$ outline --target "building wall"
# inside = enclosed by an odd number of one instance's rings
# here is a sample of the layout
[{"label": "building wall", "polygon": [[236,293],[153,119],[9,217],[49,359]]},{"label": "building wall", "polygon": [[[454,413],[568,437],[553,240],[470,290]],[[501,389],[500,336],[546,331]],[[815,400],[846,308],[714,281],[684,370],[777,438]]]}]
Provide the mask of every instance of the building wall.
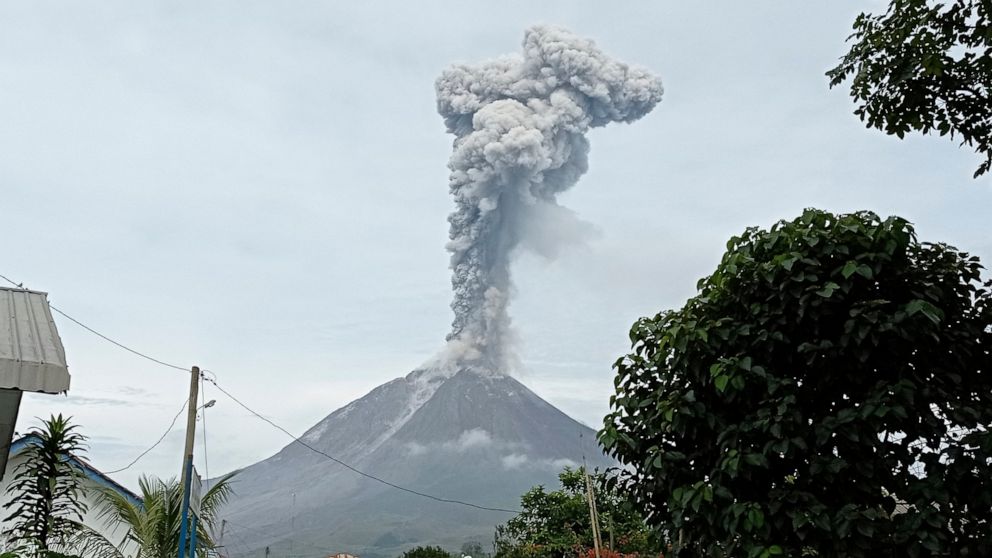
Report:
[{"label": "building wall", "polygon": [[[125,557],[132,557],[137,555],[133,543],[123,548],[121,546],[127,531],[123,525],[108,525],[107,521],[100,518],[100,507],[98,497],[101,485],[92,479],[87,477],[83,481],[84,492],[83,501],[87,507],[87,511],[83,517],[83,524],[101,533],[116,546],[122,549]],[[9,459],[4,476],[0,483],[0,549],[4,549],[14,521],[7,522],[3,521],[12,511],[3,507],[17,497],[9,488],[14,479],[15,468],[25,460],[24,455],[15,455]]]}]

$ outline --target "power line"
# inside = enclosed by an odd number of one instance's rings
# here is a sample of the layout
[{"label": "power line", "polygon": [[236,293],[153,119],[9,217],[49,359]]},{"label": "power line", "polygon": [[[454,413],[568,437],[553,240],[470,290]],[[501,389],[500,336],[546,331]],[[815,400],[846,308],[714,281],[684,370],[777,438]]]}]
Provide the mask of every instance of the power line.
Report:
[{"label": "power line", "polygon": [[[261,533],[258,529],[249,527],[239,523],[235,523],[225,518],[226,525],[235,527],[235,529],[243,534],[248,534],[253,535],[256,539],[267,540],[272,540],[274,536]],[[329,550],[330,547],[324,547],[305,540],[296,540],[295,542],[300,543],[313,549],[322,556],[328,556],[332,550]],[[272,545],[288,542],[284,539],[275,541]],[[242,547],[248,546],[244,544],[242,539]]]},{"label": "power line", "polygon": [[[163,366],[186,372],[189,372],[188,368],[175,365],[155,358],[131,348],[99,332],[76,319],[61,310],[54,305],[49,303],[50,308],[64,317],[93,334],[133,354]],[[18,288],[26,290],[22,283],[18,283],[5,276],[0,273],[0,277]]]},{"label": "power line", "polygon": [[[362,476],[399,490],[442,503],[456,504],[482,510],[516,514],[522,513],[518,510],[483,506],[459,500],[439,497],[421,492],[395,484],[360,470],[310,445],[298,438],[287,430],[253,410],[217,384],[216,379],[206,379],[225,395],[233,401],[258,418],[284,433],[297,443],[318,454]],[[51,308],[66,318],[99,337],[128,352],[163,366],[186,372],[187,368],[171,364],[138,351],[127,346],[97,331],[62,311],[53,305],[49,304]],[[105,474],[111,474],[123,471],[130,467],[160,443],[171,430],[182,411],[181,408],[166,433],[151,447],[140,455],[126,467]],[[18,283],[1,274],[0,277],[20,289],[24,289],[23,283]]]},{"label": "power line", "polygon": [[207,448],[207,442],[206,417],[209,401],[206,396],[205,391],[205,384],[203,376],[201,372],[200,377],[200,391],[203,397],[205,403],[202,409],[202,429],[203,450],[204,470],[205,478],[210,479],[209,470]]},{"label": "power line", "polygon": [[163,366],[186,372],[189,372],[188,368],[168,363],[152,357],[131,348],[110,338],[86,325],[67,314],[53,305],[49,304],[51,308],[64,317],[75,323],[88,331],[121,348],[138,356]]},{"label": "power line", "polygon": [[117,473],[126,470],[132,466],[143,457],[150,452],[161,443],[174,427],[177,420],[188,404],[188,399],[184,400],[183,404],[172,420],[168,428],[154,444],[139,455],[125,467],[115,470],[103,472],[107,475]]},{"label": "power line", "polygon": [[[245,555],[251,554],[251,551],[247,544],[245,544],[242,538],[235,535],[231,540],[238,546],[242,549]],[[230,536],[229,531],[224,533],[224,547],[227,548],[227,540]],[[228,520],[224,520],[227,526],[232,527],[234,525]],[[240,529],[235,529],[240,531]]]},{"label": "power line", "polygon": [[0,273],[0,277],[10,283],[16,287],[20,289],[24,289],[23,284],[24,283],[17,283],[5,276],[1,274]]},{"label": "power line", "polygon": [[444,503],[457,504],[482,510],[516,514],[522,513],[518,510],[483,506],[459,500],[439,497],[421,492],[395,484],[360,470],[308,444],[271,420],[252,409],[224,389],[214,380],[208,379],[215,387],[233,401],[256,417],[274,427],[293,439],[293,441],[318,454],[362,476],[399,490],[436,501]]}]

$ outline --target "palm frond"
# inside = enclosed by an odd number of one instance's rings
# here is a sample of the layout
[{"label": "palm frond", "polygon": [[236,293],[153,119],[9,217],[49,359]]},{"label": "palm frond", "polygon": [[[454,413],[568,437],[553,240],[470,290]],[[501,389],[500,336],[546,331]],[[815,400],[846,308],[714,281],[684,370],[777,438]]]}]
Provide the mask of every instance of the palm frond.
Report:
[{"label": "palm frond", "polygon": [[89,558],[124,558],[123,552],[115,546],[102,534],[94,529],[76,521],[73,526],[73,532],[64,543],[54,549],[64,554],[76,556],[85,556]]}]

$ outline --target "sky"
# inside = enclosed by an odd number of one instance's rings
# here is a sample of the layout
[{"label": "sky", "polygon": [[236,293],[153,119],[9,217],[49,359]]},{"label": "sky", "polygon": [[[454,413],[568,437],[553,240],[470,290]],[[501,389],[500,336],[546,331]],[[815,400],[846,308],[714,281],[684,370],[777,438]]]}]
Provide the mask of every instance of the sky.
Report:
[{"label": "sky", "polygon": [[[823,73],[836,63],[857,13],[882,7],[880,2],[809,3],[575,2],[118,2],[94,3],[0,2],[0,170],[5,242],[0,273],[48,294],[52,304],[107,336],[166,362],[209,369],[226,391],[298,435],[332,411],[428,360],[442,347],[451,319],[446,217],[451,210],[446,165],[452,142],[435,110],[434,81],[446,66],[518,52],[524,29],[535,24],[559,24],[594,40],[608,55],[656,71],[666,87],[662,103],[641,121],[592,131],[589,172],[559,200],[595,228],[592,238],[549,259],[522,252],[513,264],[515,294],[509,309],[519,338],[520,380],[554,405],[594,428],[601,424],[612,388],[612,363],[629,348],[628,328],[637,318],[680,306],[719,261],[727,239],[749,226],[768,226],[812,206],[837,212],[867,209],[912,220],[922,240],[946,242],[991,261],[992,239],[986,222],[992,202],[990,179],[972,180],[979,156],[945,139],[913,136],[901,141],[862,126],[844,87],[831,90]],[[101,470],[122,468],[160,438],[186,399],[189,374],[134,357],[56,314],[73,379],[68,396],[25,394],[18,429],[22,432],[50,413],[70,414],[89,438],[88,459]],[[211,477],[271,456],[290,440],[206,384],[202,401],[216,399],[198,424],[196,468]],[[182,416],[160,445],[115,478],[133,488],[139,473],[171,478],[181,471],[184,420]]]}]

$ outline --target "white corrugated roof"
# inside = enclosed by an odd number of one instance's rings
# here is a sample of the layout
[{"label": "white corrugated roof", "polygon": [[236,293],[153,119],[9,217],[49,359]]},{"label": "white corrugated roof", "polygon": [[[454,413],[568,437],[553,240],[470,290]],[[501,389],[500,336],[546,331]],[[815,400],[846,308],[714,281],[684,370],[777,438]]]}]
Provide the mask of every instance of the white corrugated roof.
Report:
[{"label": "white corrugated roof", "polygon": [[60,393],[68,390],[70,381],[64,350],[49,307],[46,293],[18,289],[0,288],[0,388],[49,393]]}]

